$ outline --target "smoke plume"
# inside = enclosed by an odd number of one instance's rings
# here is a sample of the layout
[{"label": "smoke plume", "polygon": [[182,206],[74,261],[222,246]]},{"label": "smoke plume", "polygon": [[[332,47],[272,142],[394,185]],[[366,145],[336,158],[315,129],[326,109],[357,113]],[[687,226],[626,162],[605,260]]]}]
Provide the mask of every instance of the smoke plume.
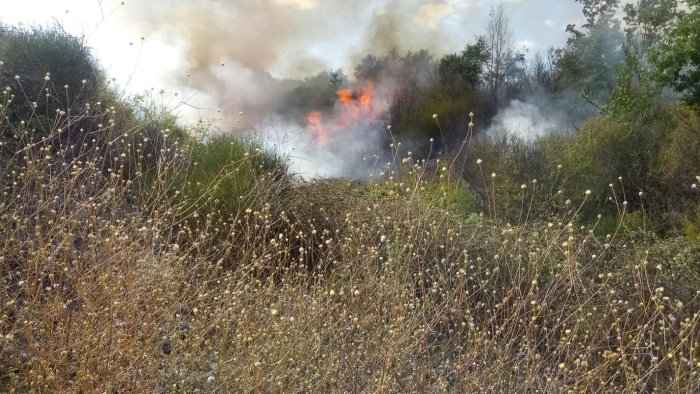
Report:
[{"label": "smoke plume", "polygon": [[[190,120],[212,121],[225,132],[234,129],[250,134],[253,130],[268,141],[285,141],[278,148],[291,156],[298,170],[312,175],[337,175],[354,171],[345,163],[354,162],[381,139],[380,121],[373,125],[350,124],[346,132],[334,136],[333,143],[317,144],[309,135],[305,117],[278,115],[299,112],[294,108],[281,108],[290,103],[284,100],[302,78],[326,70],[339,68],[350,70],[367,54],[384,55],[390,52],[402,53],[427,47],[434,53],[443,53],[449,44],[446,34],[437,28],[439,22],[457,9],[467,7],[469,2],[457,0],[429,3],[419,0],[371,0],[360,3],[340,0],[196,0],[185,2],[174,0],[159,0],[126,7],[121,17],[125,24],[145,37],[145,47],[151,39],[166,42],[181,54],[171,73],[159,76],[165,85],[182,92],[185,105],[179,105],[180,113]],[[374,104],[376,111],[383,110],[393,88],[392,80],[376,82]],[[325,121],[331,123],[341,121],[342,110],[336,109],[324,114]]]},{"label": "smoke plume", "polygon": [[[359,89],[364,81],[354,81],[353,69],[367,54],[383,56],[389,53],[403,54],[424,49],[437,56],[461,50],[476,34],[481,34],[491,5],[497,4],[499,0],[368,0],[360,2],[341,0],[157,0],[127,3],[115,17],[130,30],[144,37],[143,56],[156,56],[152,46],[156,42],[166,46],[164,53],[174,55],[160,60],[168,67],[158,66],[157,83],[164,87],[179,114],[190,122],[202,121],[209,122],[225,132],[234,131],[245,134],[255,134],[291,157],[298,171],[314,175],[339,175],[357,172],[356,159],[381,161],[369,148],[386,142],[385,121],[370,116],[371,124],[353,123],[334,135],[331,142],[318,144],[318,137],[308,131],[311,118],[303,103],[294,103],[289,97],[305,78],[326,70],[344,69],[347,74],[342,88]],[[397,86],[390,70],[384,70],[374,82],[374,109],[384,111]],[[336,99],[332,109],[321,110],[324,121],[331,128],[344,116],[340,100]],[[516,1],[510,2],[515,12],[530,8]],[[180,98],[174,98],[170,92],[177,92]]]}]

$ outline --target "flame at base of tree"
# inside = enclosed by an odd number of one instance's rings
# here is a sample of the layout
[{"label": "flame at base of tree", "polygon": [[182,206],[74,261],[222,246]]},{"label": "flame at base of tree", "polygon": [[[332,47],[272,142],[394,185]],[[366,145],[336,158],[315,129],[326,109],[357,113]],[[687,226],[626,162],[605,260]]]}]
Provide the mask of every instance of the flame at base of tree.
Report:
[{"label": "flame at base of tree", "polygon": [[354,91],[349,89],[343,89],[336,92],[338,104],[330,120],[324,120],[323,114],[319,111],[310,112],[305,118],[307,131],[315,136],[315,140],[318,145],[327,145],[331,140],[333,135],[360,124],[364,122],[369,122],[376,119],[378,111],[375,107],[374,92],[374,87],[372,81],[367,81],[364,87],[358,91]]}]

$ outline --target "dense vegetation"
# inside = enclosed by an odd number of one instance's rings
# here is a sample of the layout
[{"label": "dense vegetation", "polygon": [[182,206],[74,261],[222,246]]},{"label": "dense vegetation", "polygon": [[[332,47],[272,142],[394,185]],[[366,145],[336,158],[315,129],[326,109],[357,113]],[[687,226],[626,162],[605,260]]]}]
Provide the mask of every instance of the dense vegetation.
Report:
[{"label": "dense vegetation", "polygon": [[[355,71],[355,80],[390,78],[400,86],[389,113],[391,138],[400,141],[425,141],[427,155],[385,147],[395,159],[390,167],[366,180],[302,180],[289,173],[284,159],[261,150],[255,141],[214,134],[200,138],[148,101],[117,95],[82,41],[57,30],[0,28],[1,143],[0,216],[0,392],[249,392],[700,392],[700,140],[697,61],[700,6],[697,1],[644,0],[625,8],[625,31],[614,17],[617,0],[579,0],[588,24],[571,28],[570,43],[530,65],[507,45],[497,60],[490,46],[508,42],[502,9],[494,10],[488,32],[460,52],[436,60],[427,52],[366,57]],[[527,100],[536,91],[552,104],[576,97],[572,105],[598,111],[573,133],[552,133],[530,141],[511,135],[480,135],[484,122],[514,99]],[[312,109],[323,105],[346,80],[339,70],[304,80],[289,97]],[[601,61],[602,49],[619,51]],[[436,158],[433,143],[447,146]],[[301,115],[308,109],[291,105]]]}]

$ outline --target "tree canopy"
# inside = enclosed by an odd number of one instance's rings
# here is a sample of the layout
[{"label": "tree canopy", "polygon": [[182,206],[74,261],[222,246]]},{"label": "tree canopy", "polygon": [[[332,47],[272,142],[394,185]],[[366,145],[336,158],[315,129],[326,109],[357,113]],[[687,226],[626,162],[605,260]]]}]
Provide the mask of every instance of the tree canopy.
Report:
[{"label": "tree canopy", "polygon": [[660,81],[669,85],[681,93],[688,104],[696,108],[700,108],[700,0],[686,0],[682,3],[686,6],[676,11],[677,22],[670,30],[667,37],[661,41],[659,48],[651,53],[651,58],[656,67]]}]

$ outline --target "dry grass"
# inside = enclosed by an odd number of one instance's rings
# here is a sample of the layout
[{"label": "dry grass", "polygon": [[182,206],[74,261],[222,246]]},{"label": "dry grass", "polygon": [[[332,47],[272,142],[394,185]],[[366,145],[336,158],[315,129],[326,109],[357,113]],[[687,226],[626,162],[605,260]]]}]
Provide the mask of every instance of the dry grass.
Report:
[{"label": "dry grass", "polygon": [[[387,173],[379,181],[351,185],[329,182],[301,186],[289,196],[263,175],[248,190],[241,212],[234,216],[214,210],[198,215],[198,200],[179,199],[163,174],[178,170],[188,158],[187,146],[161,151],[149,173],[124,176],[126,162],[140,169],[139,139],[106,159],[101,150],[51,146],[50,139],[29,144],[15,156],[15,165],[4,174],[0,207],[0,281],[0,392],[679,392],[699,392],[700,345],[697,255],[669,263],[650,241],[626,236],[624,212],[616,233],[602,239],[577,222],[577,213],[587,196],[579,196],[548,221],[526,220],[529,195],[523,191],[524,220],[512,226],[477,215],[466,215],[455,206],[447,167],[429,176],[421,165],[406,157],[403,174]],[[682,288],[667,279],[680,273],[686,278]],[[248,166],[254,152],[234,166]]]}]

